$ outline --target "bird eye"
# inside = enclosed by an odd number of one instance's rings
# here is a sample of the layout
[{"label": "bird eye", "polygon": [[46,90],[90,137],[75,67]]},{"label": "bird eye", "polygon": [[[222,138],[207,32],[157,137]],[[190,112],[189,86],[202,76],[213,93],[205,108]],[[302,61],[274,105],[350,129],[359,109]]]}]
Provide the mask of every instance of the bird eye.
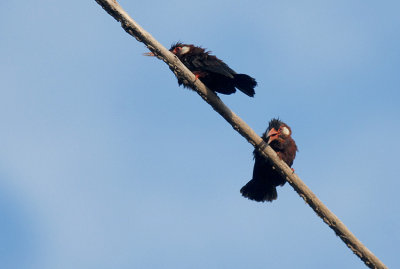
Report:
[{"label": "bird eye", "polygon": [[178,55],[178,52],[183,48],[179,47],[175,47],[172,51],[172,53],[176,55],[177,53]]},{"label": "bird eye", "polygon": [[284,134],[286,136],[290,135],[290,130],[286,127],[282,127],[281,130],[282,134]]}]

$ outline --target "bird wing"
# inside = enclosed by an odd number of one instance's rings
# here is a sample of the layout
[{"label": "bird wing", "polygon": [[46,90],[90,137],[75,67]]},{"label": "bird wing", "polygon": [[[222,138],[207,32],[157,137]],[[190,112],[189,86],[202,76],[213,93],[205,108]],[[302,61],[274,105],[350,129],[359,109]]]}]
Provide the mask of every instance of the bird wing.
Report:
[{"label": "bird wing", "polygon": [[254,150],[253,155],[254,153],[254,159],[255,161],[253,171],[253,180],[258,180],[263,181],[267,179],[265,178],[268,178],[269,165],[270,166],[267,162],[258,152],[259,151]]},{"label": "bird wing", "polygon": [[216,57],[212,55],[207,55],[207,57],[197,57],[193,59],[192,64],[195,69],[197,69],[214,73],[217,73],[230,78],[233,78],[236,73],[234,70],[233,70],[227,65]]}]

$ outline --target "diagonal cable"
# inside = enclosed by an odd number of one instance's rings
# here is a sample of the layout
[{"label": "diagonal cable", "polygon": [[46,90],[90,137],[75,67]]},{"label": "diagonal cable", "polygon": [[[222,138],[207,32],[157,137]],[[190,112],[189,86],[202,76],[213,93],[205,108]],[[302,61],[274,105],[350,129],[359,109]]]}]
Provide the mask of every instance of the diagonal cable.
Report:
[{"label": "diagonal cable", "polygon": [[196,80],[194,74],[185,66],[180,61],[176,56],[171,53],[130,17],[115,0],[95,0],[99,5],[114,18],[121,23],[123,29],[139,41],[145,44],[148,49],[167,64],[177,77],[181,79],[185,84],[189,84],[207,103],[227,121],[231,124],[233,128],[238,132],[251,144],[267,159],[271,161],[276,169],[282,174],[294,189],[316,213],[342,240],[369,268],[386,269],[388,268],[367,248],[359,241],[341,221],[338,217],[329,210],[292,170],[286,163],[279,158],[273,149],[269,146],[239,117],[225,105],[217,95],[206,87],[200,80]]}]

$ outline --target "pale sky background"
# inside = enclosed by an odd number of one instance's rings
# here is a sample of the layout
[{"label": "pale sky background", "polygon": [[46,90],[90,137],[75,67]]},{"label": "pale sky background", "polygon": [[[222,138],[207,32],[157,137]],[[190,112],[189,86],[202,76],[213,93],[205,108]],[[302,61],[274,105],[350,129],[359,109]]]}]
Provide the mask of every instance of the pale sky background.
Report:
[{"label": "pale sky background", "polygon": [[[1,1],[0,13],[0,268],[8,269],[197,268],[285,268],[366,268],[363,264],[294,191],[288,184],[278,190],[278,200],[271,203],[256,203],[240,197],[239,189],[251,178],[253,166],[252,147],[195,93],[178,86],[176,79],[162,61],[142,56],[146,48],[129,35],[94,1],[22,1]],[[400,268],[399,250],[400,240],[399,180],[400,122],[400,1],[265,1],[124,1],[119,2],[130,15],[166,47],[178,40],[205,46],[238,72],[252,75],[259,83],[254,100],[241,93],[220,98],[261,135],[272,117],[279,117],[292,127],[294,137],[300,150],[293,166],[300,177],[358,238],[390,268]]]}]

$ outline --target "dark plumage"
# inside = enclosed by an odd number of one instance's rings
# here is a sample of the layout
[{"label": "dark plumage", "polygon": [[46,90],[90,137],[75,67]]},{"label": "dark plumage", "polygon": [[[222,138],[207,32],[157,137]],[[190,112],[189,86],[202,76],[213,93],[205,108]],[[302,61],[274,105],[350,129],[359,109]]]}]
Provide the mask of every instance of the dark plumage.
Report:
[{"label": "dark plumage", "polygon": [[[272,201],[277,199],[277,194],[276,187],[284,185],[286,182],[285,178],[274,169],[273,168],[270,162],[263,158],[257,150],[253,151],[255,162],[253,172],[253,177],[240,191],[245,198],[259,202]],[[276,151],[277,155],[291,167],[296,156],[297,148],[295,141],[291,137],[291,131],[290,127],[278,119],[272,119],[269,123],[269,127],[262,136],[263,140]]]},{"label": "dark plumage", "polygon": [[[231,94],[236,92],[236,88],[252,98],[255,93],[254,88],[257,84],[255,79],[245,74],[238,74],[222,61],[203,48],[188,44],[183,44],[179,42],[171,46],[170,51],[177,56],[184,65],[212,91],[224,94]],[[178,83],[187,87],[188,85],[184,83],[185,82],[178,78]],[[154,56],[152,52],[143,54],[149,56]]]},{"label": "dark plumage", "polygon": [[[191,71],[212,91],[224,94],[231,94],[236,92],[236,88],[252,98],[255,93],[254,88],[257,84],[255,79],[245,74],[238,74],[222,61],[203,48],[188,44],[177,43],[171,46],[170,51],[175,54],[190,71]],[[183,84],[182,80],[178,80],[179,85]]]}]

